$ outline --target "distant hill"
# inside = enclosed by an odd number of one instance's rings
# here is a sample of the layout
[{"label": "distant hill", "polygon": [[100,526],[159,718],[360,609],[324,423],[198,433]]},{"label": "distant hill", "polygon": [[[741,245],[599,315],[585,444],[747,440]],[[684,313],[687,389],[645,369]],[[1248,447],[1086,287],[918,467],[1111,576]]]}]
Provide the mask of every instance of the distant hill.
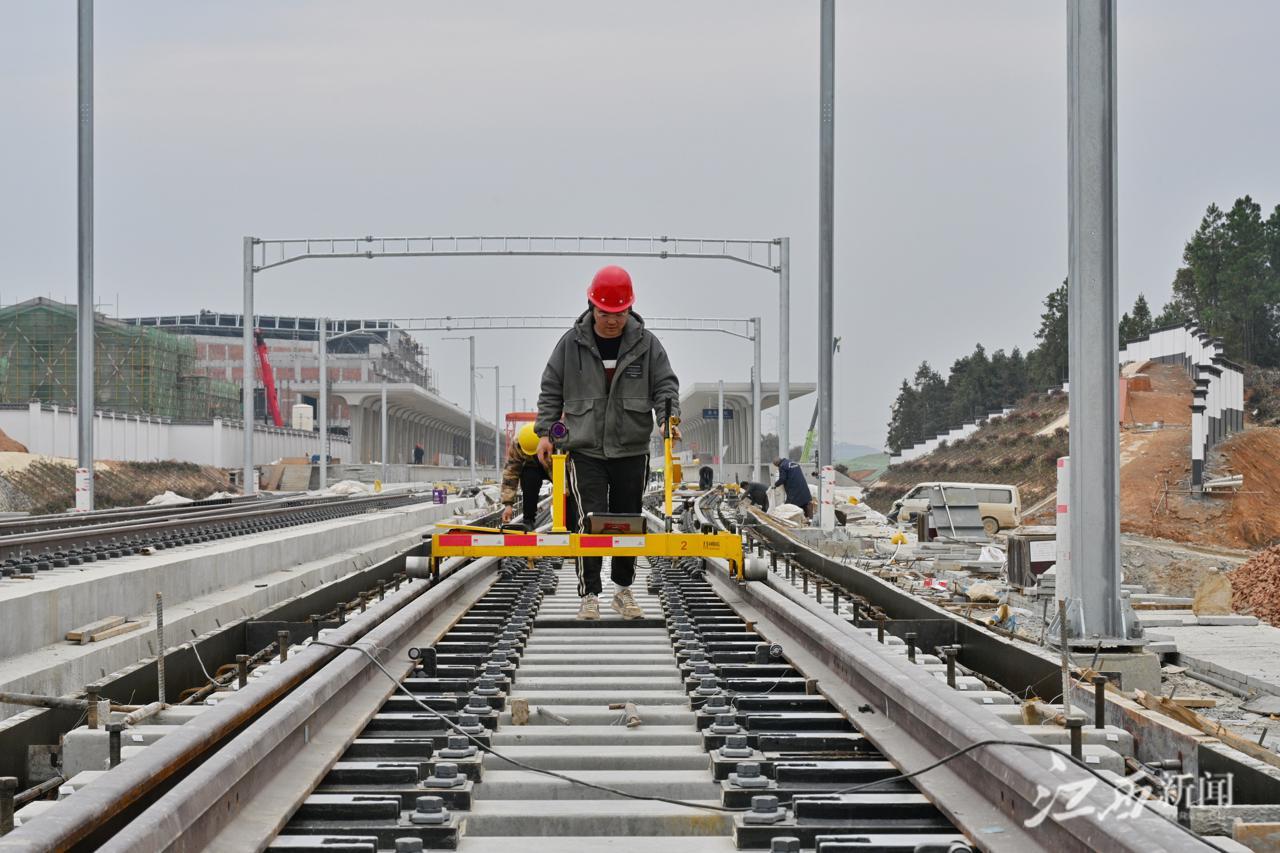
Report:
[{"label": "distant hill", "polygon": [[878,479],[889,466],[890,454],[883,452],[868,454],[851,459],[837,460],[847,466],[849,476],[857,482],[868,485]]},{"label": "distant hill", "polygon": [[846,462],[864,456],[879,454],[883,452],[883,448],[878,448],[838,441],[833,444],[832,459],[841,462]]}]

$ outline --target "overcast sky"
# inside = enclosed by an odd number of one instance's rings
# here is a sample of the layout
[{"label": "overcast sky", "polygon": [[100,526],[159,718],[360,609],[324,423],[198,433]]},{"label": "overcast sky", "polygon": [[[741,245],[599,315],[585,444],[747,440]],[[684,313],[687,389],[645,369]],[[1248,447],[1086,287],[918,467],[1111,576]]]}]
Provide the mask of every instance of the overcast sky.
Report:
[{"label": "overcast sky", "polygon": [[[817,84],[818,0],[654,0],[639,4],[583,2],[300,2],[132,0],[97,4],[96,285],[99,302],[124,315],[240,309],[240,238],[382,234],[586,234],[792,237],[793,381],[816,377]],[[942,370],[980,341],[990,348],[1031,345],[1043,297],[1066,273],[1066,147],[1064,2],[837,2],[836,327],[846,346],[836,362],[836,439],[880,446],[897,384],[924,358]],[[1276,157],[1279,5],[1267,2],[1124,0],[1119,13],[1120,271],[1124,307],[1142,290],[1157,309],[1204,207],[1249,192],[1267,208],[1280,201],[1280,157]],[[0,43],[0,298],[6,304],[36,295],[75,299],[75,2],[5,0]],[[577,312],[598,259],[482,259],[307,262],[261,275],[257,305],[262,313],[364,317]],[[647,260],[630,262],[642,315],[764,316],[765,380],[777,377],[776,277],[733,263]],[[750,346],[729,337],[667,333],[663,338],[683,382],[748,379]],[[483,333],[476,345],[481,363],[497,363],[530,402],[555,332]],[[445,396],[466,401],[465,345],[426,336]],[[814,404],[812,395],[793,404],[791,439],[800,440]]]}]

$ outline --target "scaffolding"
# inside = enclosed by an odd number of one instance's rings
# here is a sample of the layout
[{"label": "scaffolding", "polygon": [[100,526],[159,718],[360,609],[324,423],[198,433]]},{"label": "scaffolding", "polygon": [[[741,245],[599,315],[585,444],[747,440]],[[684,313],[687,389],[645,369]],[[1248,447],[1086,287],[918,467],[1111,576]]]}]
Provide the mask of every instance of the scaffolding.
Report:
[{"label": "scaffolding", "polygon": [[[153,329],[130,326],[98,315],[95,327],[95,399],[97,408],[111,412],[196,420],[219,416],[237,416],[240,386],[197,375],[196,348],[192,340]],[[0,403],[38,402],[75,407],[77,379],[76,344],[76,307],[41,297],[0,309]]]}]

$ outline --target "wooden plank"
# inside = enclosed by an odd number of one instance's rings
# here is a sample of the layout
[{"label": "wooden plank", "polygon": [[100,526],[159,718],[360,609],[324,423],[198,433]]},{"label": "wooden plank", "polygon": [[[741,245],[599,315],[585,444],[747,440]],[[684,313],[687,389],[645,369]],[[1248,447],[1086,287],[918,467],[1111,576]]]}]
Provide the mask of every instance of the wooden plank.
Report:
[{"label": "wooden plank", "polygon": [[1231,731],[1216,721],[1210,720],[1187,708],[1180,707],[1177,702],[1139,690],[1134,692],[1136,700],[1145,707],[1152,710],[1159,711],[1193,728],[1197,729],[1229,746],[1254,758],[1280,769],[1280,756],[1268,749]]},{"label": "wooden plank", "polygon": [[127,620],[122,616],[113,616],[102,619],[68,632],[65,638],[69,641],[84,644],[90,641],[90,636],[96,633],[110,629],[122,624]]},{"label": "wooden plank", "polygon": [[90,642],[95,642],[103,640],[139,629],[144,623],[140,621],[127,622],[94,634],[90,635]]},{"label": "wooden plank", "polygon": [[1178,697],[1174,696],[1173,702],[1178,705],[1185,708],[1214,708],[1217,704],[1217,699],[1213,697]]}]

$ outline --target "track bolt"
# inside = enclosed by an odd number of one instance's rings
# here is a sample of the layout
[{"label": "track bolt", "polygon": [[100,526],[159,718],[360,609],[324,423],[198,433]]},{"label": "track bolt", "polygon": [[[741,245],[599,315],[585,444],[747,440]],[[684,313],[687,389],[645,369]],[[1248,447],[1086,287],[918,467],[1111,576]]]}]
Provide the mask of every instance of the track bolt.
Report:
[{"label": "track bolt", "polygon": [[784,820],[786,816],[786,809],[779,806],[778,797],[771,795],[752,796],[751,810],[743,815],[743,822],[749,824],[772,824]]},{"label": "track bolt", "polygon": [[722,757],[727,758],[750,758],[753,752],[748,743],[748,737],[744,734],[735,734],[726,736],[724,744],[719,751]]},{"label": "track bolt", "polygon": [[109,741],[109,755],[108,764],[109,768],[113,768],[119,765],[121,761],[121,747],[123,724],[118,722],[111,722],[106,725]]},{"label": "track bolt", "polygon": [[432,796],[422,796],[417,798],[415,810],[410,819],[412,823],[422,825],[435,825],[447,823],[449,819],[449,812],[444,806],[443,798]]},{"label": "track bolt", "polygon": [[701,678],[699,687],[694,691],[698,696],[708,697],[716,694],[720,692],[719,688],[714,677]]},{"label": "track bolt", "polygon": [[460,759],[474,757],[477,753],[477,748],[464,736],[450,735],[448,739],[448,746],[436,752],[438,756],[445,759]]},{"label": "track bolt", "polygon": [[1083,746],[1082,729],[1085,720],[1081,716],[1072,715],[1066,719],[1066,725],[1070,734],[1070,745],[1072,757],[1078,760],[1083,760],[1082,750]]},{"label": "track bolt", "polygon": [[479,678],[477,686],[473,690],[472,696],[479,696],[483,697],[496,696],[501,692],[497,687],[493,678],[485,676]]},{"label": "track bolt", "polygon": [[713,724],[709,727],[709,731],[713,734],[721,734],[725,735],[741,733],[741,729],[736,721],[736,716],[731,713],[717,715]]},{"label": "track bolt", "polygon": [[481,724],[477,715],[472,713],[461,713],[459,717],[458,729],[465,734],[473,736],[479,735],[485,733],[485,727]]},{"label": "track bolt", "polygon": [[421,784],[425,787],[432,788],[449,788],[462,786],[466,780],[459,772],[457,764],[446,762],[436,763],[432,775],[423,780]]},{"label": "track bolt", "polygon": [[756,762],[741,762],[736,765],[736,772],[731,772],[728,776],[730,784],[740,788],[768,788],[771,781],[761,773],[760,763]]}]

